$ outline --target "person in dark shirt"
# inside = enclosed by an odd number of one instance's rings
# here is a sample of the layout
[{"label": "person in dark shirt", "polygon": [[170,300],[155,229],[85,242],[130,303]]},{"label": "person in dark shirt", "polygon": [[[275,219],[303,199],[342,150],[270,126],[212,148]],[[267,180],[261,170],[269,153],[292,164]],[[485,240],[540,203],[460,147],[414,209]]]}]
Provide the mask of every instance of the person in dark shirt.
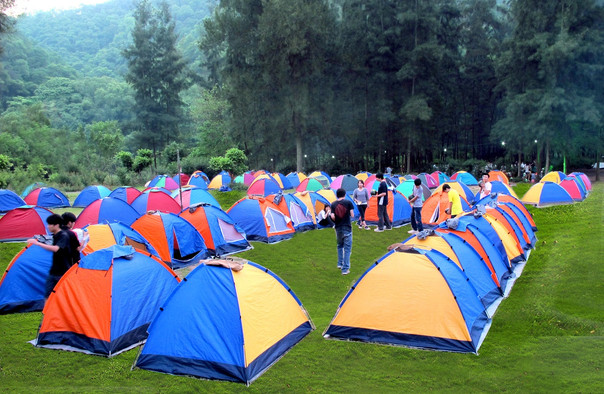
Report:
[{"label": "person in dark shirt", "polygon": [[392,230],[392,225],[387,211],[388,203],[388,189],[387,184],[384,180],[383,174],[379,173],[376,176],[376,180],[380,182],[377,192],[376,196],[378,204],[377,210],[378,218],[378,227],[373,231],[378,232],[382,232],[385,226],[386,230]]},{"label": "person in dark shirt", "polygon": [[67,232],[69,236],[70,240],[71,256],[71,266],[79,262],[80,258],[81,245],[75,232],[72,230],[76,220],[76,216],[71,212],[66,212],[61,215],[64,223],[61,227],[61,229]]},{"label": "person in dark shirt", "polygon": [[350,258],[352,247],[352,231],[351,218],[354,214],[354,210],[353,203],[345,198],[347,192],[341,188],[336,191],[337,200],[331,204],[331,219],[333,220],[336,233],[338,257],[338,268],[342,270],[342,275],[346,275],[350,273]]},{"label": "person in dark shirt", "polygon": [[71,266],[71,258],[70,239],[69,235],[66,231],[61,229],[63,222],[62,217],[57,214],[51,214],[46,220],[48,229],[53,235],[53,241],[52,245],[46,244],[32,238],[27,240],[27,243],[37,245],[49,251],[53,252],[52,264],[49,273],[45,286],[45,298],[46,300],[54,288],[63,275]]}]

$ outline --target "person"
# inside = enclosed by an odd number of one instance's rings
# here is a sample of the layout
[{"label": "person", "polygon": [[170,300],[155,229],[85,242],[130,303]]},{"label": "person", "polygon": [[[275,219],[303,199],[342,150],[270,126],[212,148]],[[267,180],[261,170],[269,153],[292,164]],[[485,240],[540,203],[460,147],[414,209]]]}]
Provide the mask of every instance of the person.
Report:
[{"label": "person", "polygon": [[317,218],[317,223],[322,226],[327,227],[333,227],[334,223],[331,218],[331,208],[329,205],[325,205],[323,209],[318,213]]},{"label": "person", "polygon": [[489,178],[488,175],[484,174],[482,176],[482,180],[480,184],[480,192],[479,199],[481,199],[491,194],[492,186],[491,182],[489,182]]},{"label": "person", "polygon": [[421,216],[421,212],[423,204],[422,198],[423,196],[423,192],[421,186],[421,179],[417,178],[414,181],[413,193],[411,198],[409,201],[412,205],[411,223],[412,229],[408,233],[412,234],[416,234],[423,231],[423,225]]},{"label": "person", "polygon": [[449,208],[445,209],[445,213],[450,214],[451,218],[455,218],[458,214],[462,213],[462,209],[461,200],[459,194],[456,190],[452,189],[449,184],[444,184],[442,191],[448,194]]},{"label": "person", "polygon": [[392,172],[392,169],[389,165],[386,169],[386,174],[389,176],[391,176]]},{"label": "person", "polygon": [[368,190],[365,188],[363,180],[358,180],[358,188],[353,191],[353,199],[357,205],[360,215],[358,226],[359,228],[363,228],[369,231],[369,228],[366,223],[365,218],[365,213],[367,206],[369,200],[371,196]]},{"label": "person", "polygon": [[376,174],[376,179],[380,182],[376,196],[378,203],[377,211],[378,217],[378,227],[373,231],[380,232],[384,231],[384,225],[387,230],[392,230],[392,225],[389,218],[387,210],[388,202],[388,191],[387,184],[384,180],[384,175],[381,173]]},{"label": "person", "polygon": [[61,227],[62,230],[66,231],[69,236],[70,240],[71,258],[71,265],[78,263],[80,259],[80,252],[82,247],[78,238],[77,234],[72,230],[76,220],[76,216],[70,212],[66,212],[61,215],[62,216],[63,224]]},{"label": "person", "polygon": [[336,191],[337,200],[331,204],[331,218],[335,224],[338,258],[337,266],[341,271],[342,275],[346,275],[350,273],[350,258],[352,247],[352,232],[351,219],[354,215],[353,203],[345,198],[347,192],[341,188]]},{"label": "person", "polygon": [[27,243],[39,246],[49,251],[53,252],[52,263],[45,285],[45,299],[47,299],[57,283],[65,273],[71,266],[72,259],[71,255],[69,234],[64,230],[62,230],[63,220],[61,216],[57,214],[52,214],[46,218],[48,231],[53,235],[53,240],[52,245],[43,243],[33,238],[27,240]]}]

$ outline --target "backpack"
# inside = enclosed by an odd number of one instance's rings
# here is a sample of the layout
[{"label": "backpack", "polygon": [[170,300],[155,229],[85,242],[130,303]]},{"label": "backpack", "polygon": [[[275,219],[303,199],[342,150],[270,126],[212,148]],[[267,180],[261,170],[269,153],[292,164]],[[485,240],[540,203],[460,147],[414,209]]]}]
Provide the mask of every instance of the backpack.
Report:
[{"label": "backpack", "polygon": [[335,209],[334,213],[337,220],[340,221],[344,219],[347,215],[349,215],[348,209],[346,208],[345,204],[341,203],[338,203],[335,208]]}]

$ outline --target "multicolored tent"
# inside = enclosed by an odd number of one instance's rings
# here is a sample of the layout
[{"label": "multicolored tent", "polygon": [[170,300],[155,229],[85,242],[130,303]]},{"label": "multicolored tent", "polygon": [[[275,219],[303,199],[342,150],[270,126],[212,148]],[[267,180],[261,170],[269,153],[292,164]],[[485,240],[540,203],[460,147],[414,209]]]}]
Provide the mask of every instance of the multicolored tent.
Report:
[{"label": "multicolored tent", "polygon": [[209,204],[221,209],[220,205],[214,196],[206,189],[195,187],[181,191],[183,192],[181,194],[178,190],[172,193],[172,198],[179,204],[181,204],[182,209],[188,208],[190,206],[200,204]]},{"label": "multicolored tent", "polygon": [[154,212],[143,215],[134,222],[131,227],[138,232],[151,244],[162,260],[174,269],[181,268],[196,263],[201,259],[208,258],[210,254],[201,235],[193,225],[181,217],[172,213],[168,213]]},{"label": "multicolored tent", "polygon": [[340,304],[334,318],[324,333],[324,337],[328,338],[378,343],[434,350],[477,353],[490,327],[491,321],[472,284],[460,267],[440,252],[433,250],[412,249],[404,252],[391,251],[371,266],[351,288]]},{"label": "multicolored tent", "polygon": [[[413,195],[414,181],[413,179],[407,179],[402,182],[397,186],[395,190],[408,198]],[[429,188],[422,183],[420,186],[422,190],[422,201],[424,201],[431,196],[432,193]]]},{"label": "multicolored tent", "polygon": [[[441,191],[434,192],[423,204],[421,216],[423,225],[433,225],[442,223],[451,216],[444,211],[449,207],[449,202],[447,193]],[[470,206],[466,199],[460,194],[460,198],[463,211],[470,211]]]},{"label": "multicolored tent", "polygon": [[0,212],[6,212],[12,209],[26,205],[25,201],[14,192],[10,190],[4,189],[0,189]]},{"label": "multicolored tent", "polygon": [[295,232],[291,219],[282,212],[275,204],[264,198],[250,196],[239,200],[227,211],[229,215],[244,231],[249,241],[256,241],[268,243],[274,243],[291,238]]},{"label": "multicolored tent", "polygon": [[441,185],[446,182],[451,181],[451,178],[443,172],[439,171],[434,171],[434,172],[430,174],[433,179],[437,181],[439,185]]},{"label": "multicolored tent", "polygon": [[565,189],[557,183],[545,181],[547,182],[542,181],[533,185],[524,195],[521,200],[524,204],[528,204],[533,205],[539,208],[555,205],[571,204],[575,202],[573,199]]},{"label": "multicolored tent", "polygon": [[171,374],[192,376],[207,379],[217,379],[250,384],[315,328],[301,302],[284,282],[268,269],[249,262],[237,271],[227,268],[234,263],[225,261],[223,267],[203,264],[194,269],[172,294],[163,306],[149,328],[149,336],[135,363],[138,368]]},{"label": "multicolored tent", "polygon": [[159,187],[164,188],[170,191],[172,191],[178,189],[179,185],[176,181],[169,176],[167,175],[158,175],[152,179],[146,186],[147,187]]},{"label": "multicolored tent", "polygon": [[52,264],[52,252],[46,250],[39,246],[35,245],[29,244],[18,253],[11,261],[8,265],[0,281],[0,315],[4,314],[22,312],[41,311],[44,306],[45,286],[46,279]]},{"label": "multicolored tent", "polygon": [[172,178],[175,182],[181,186],[184,186],[188,184],[190,177],[190,176],[184,173],[179,173],[175,175]]},{"label": "multicolored tent", "polygon": [[297,232],[304,232],[315,228],[314,212],[311,212],[305,204],[293,194],[289,193],[287,194],[276,194],[267,196],[267,200],[272,202],[287,216],[292,220],[292,225]]},{"label": "multicolored tent", "polygon": [[426,173],[421,173],[417,175],[417,178],[421,179],[422,183],[431,189],[438,187],[439,183],[436,179],[433,178],[430,174]]},{"label": "multicolored tent", "polygon": [[[462,182],[452,180],[445,183],[453,189],[457,191],[460,195],[462,197],[467,201],[470,206],[475,202],[475,196],[471,189],[467,185]],[[440,184],[436,189],[434,189],[432,193],[437,193],[442,191],[444,184]]]},{"label": "multicolored tent", "polygon": [[273,173],[272,172],[272,176],[279,185],[281,189],[286,190],[295,188],[294,187],[290,181],[284,174],[277,172]]},{"label": "multicolored tent", "polygon": [[274,194],[281,193],[282,189],[278,183],[274,179],[266,178],[256,178],[248,188],[247,195],[252,195],[265,197],[269,195]]},{"label": "multicolored tent", "polygon": [[111,197],[119,199],[131,204],[136,198],[143,193],[139,190],[130,186],[123,186],[115,189],[110,193],[108,197]]},{"label": "multicolored tent", "polygon": [[208,177],[204,172],[200,171],[195,171],[190,177],[188,181],[187,185],[199,187],[199,188],[208,190],[207,189],[210,182],[210,181]]},{"label": "multicolored tent", "polygon": [[215,176],[208,185],[208,189],[223,190],[228,187],[228,186],[231,182],[231,178],[229,174],[225,172],[221,172],[221,173]]},{"label": "multicolored tent", "polygon": [[372,174],[369,172],[361,171],[355,175],[356,178],[360,180],[366,181],[368,177],[370,177]]},{"label": "multicolored tent", "polygon": [[582,180],[587,192],[590,192],[592,189],[592,185],[590,180],[588,176],[585,174],[581,172],[573,172],[568,176],[573,176],[581,180]]},{"label": "multicolored tent", "polygon": [[561,183],[559,182],[566,178],[566,176],[563,172],[557,171],[551,171],[546,174],[540,181],[541,183],[546,182]]},{"label": "multicolored tent", "polygon": [[300,172],[292,172],[287,175],[288,181],[289,179],[291,186],[292,184],[292,188],[297,188],[297,187],[303,180],[307,178],[307,177],[304,173]]},{"label": "multicolored tent", "polygon": [[179,282],[178,276],[168,267],[156,258],[137,251],[130,246],[114,246],[83,257],[78,265],[72,267],[61,279],[49,297],[43,311],[43,317],[35,344],[39,347],[74,351],[111,357],[141,344],[146,340],[149,324]]},{"label": "multicolored tent", "polygon": [[42,182],[35,182],[33,183],[28,185],[23,191],[20,195],[21,198],[25,198],[32,190],[46,186],[46,183]]},{"label": "multicolored tent", "polygon": [[[500,193],[504,194],[509,195],[517,199],[518,198],[516,194],[512,188],[507,184],[503,182],[499,181],[490,181],[491,185],[491,193]],[[480,199],[480,191],[479,191],[475,194],[474,200],[477,204]]]},{"label": "multicolored tent", "polygon": [[142,215],[150,211],[158,211],[166,213],[172,213],[177,214],[181,211],[181,207],[177,201],[169,195],[157,190],[149,190],[147,193],[143,193],[132,202],[131,205],[140,215]]},{"label": "multicolored tent", "polygon": [[24,199],[27,205],[37,206],[41,207],[50,208],[54,208],[71,207],[68,199],[62,192],[57,189],[50,187],[43,187],[32,190]]},{"label": "multicolored tent", "polygon": [[578,201],[582,201],[587,197],[576,177],[570,177],[570,176],[560,181],[559,185],[567,191],[573,200]]},{"label": "multicolored tent", "polygon": [[[589,191],[585,182],[584,178],[578,173],[572,173],[567,176],[567,177],[572,179],[576,181],[578,184],[581,190],[582,194],[584,194],[586,198],[587,197],[589,193]],[[590,186],[591,188],[591,183]]]},{"label": "multicolored tent", "polygon": [[111,194],[111,190],[106,187],[102,185],[92,185],[88,186],[81,191],[76,198],[73,204],[73,207],[85,207],[94,201],[102,198],[107,197]]},{"label": "multicolored tent", "polygon": [[319,228],[325,228],[325,227],[318,225],[317,222],[316,217],[319,212],[324,209],[325,206],[329,206],[331,205],[330,201],[323,196],[315,192],[310,192],[304,191],[295,193],[295,196],[307,207],[313,218],[313,223],[315,226],[319,226]]},{"label": "multicolored tent", "polygon": [[90,237],[85,247],[82,249],[81,254],[86,255],[90,254],[96,251],[118,245],[124,246],[129,245],[142,252],[151,254],[159,258],[159,254],[147,240],[139,233],[128,225],[121,223],[111,223],[107,224],[94,224],[84,227]]},{"label": "multicolored tent", "polygon": [[12,209],[0,218],[0,242],[11,242],[24,241],[36,235],[50,235],[47,228],[46,218],[53,213],[47,209],[41,207],[25,206],[21,207]]},{"label": "multicolored tent", "polygon": [[252,248],[246,237],[244,230],[239,226],[235,222],[227,213],[216,207],[208,204],[200,204],[189,207],[183,211],[178,215],[193,225],[203,238],[206,246],[210,255],[215,256],[223,256],[247,250]]},{"label": "multicolored tent", "polygon": [[75,228],[83,228],[91,224],[120,222],[130,226],[140,215],[131,205],[121,199],[110,197],[105,197],[90,204],[79,214],[74,225]]},{"label": "multicolored tent", "polygon": [[478,184],[478,180],[471,174],[465,171],[458,171],[451,176],[451,180],[455,180],[463,183],[468,186],[477,186]]},{"label": "multicolored tent", "polygon": [[297,193],[298,192],[307,191],[315,191],[320,190],[325,188],[321,182],[315,178],[311,178],[309,177],[300,182],[300,183],[296,188]]},{"label": "multicolored tent", "polygon": [[490,182],[497,181],[501,182],[507,185],[509,185],[509,180],[507,176],[504,172],[497,170],[493,170],[488,172],[488,179]]},{"label": "multicolored tent", "polygon": [[341,175],[335,178],[331,183],[330,187],[332,190],[336,190],[342,188],[346,190],[347,194],[352,194],[358,186],[359,179],[354,176],[350,174],[344,174],[346,175]]},{"label": "multicolored tent", "polygon": [[[388,191],[388,201],[387,212],[393,227],[399,227],[410,222],[411,212],[412,211],[411,206],[407,198],[397,191]],[[377,197],[373,196],[369,200],[365,214],[365,217],[367,225],[377,225],[378,223],[377,209],[378,201]]]}]

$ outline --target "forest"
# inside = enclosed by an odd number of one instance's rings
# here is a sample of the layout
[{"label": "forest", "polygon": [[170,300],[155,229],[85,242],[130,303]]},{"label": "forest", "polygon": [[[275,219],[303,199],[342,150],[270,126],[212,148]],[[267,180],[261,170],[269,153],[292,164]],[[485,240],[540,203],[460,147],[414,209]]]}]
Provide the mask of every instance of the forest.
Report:
[{"label": "forest", "polygon": [[117,0],[73,10],[12,16],[8,13],[15,0],[0,0],[0,187],[17,189],[42,178],[70,190],[97,183],[112,185],[138,184],[158,173],[177,173],[177,160],[185,173],[201,169],[211,174],[230,167],[226,152],[235,148],[247,156],[247,168],[284,172],[320,169],[334,175],[392,168],[398,173],[464,170],[477,173],[488,163],[514,171],[520,162],[535,162],[540,169],[584,168],[601,159],[604,134],[604,0],[454,0],[182,0],[169,2]]}]

